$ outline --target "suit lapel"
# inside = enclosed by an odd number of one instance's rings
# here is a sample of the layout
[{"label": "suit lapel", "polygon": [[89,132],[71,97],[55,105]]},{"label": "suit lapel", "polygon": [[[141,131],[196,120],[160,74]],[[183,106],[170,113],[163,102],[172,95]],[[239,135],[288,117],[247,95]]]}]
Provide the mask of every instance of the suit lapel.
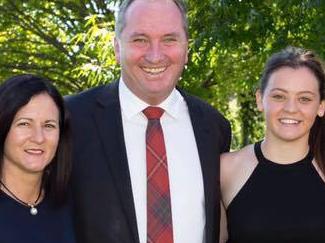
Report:
[{"label": "suit lapel", "polygon": [[219,152],[217,151],[214,145],[210,145],[216,140],[211,140],[211,133],[209,130],[209,123],[208,119],[203,111],[196,98],[190,96],[183,92],[181,92],[187,104],[193,128],[198,150],[201,166],[203,178],[205,199],[206,228],[206,242],[212,242],[212,238],[211,238],[216,231],[214,222],[215,220],[215,214],[216,200],[218,184],[218,175],[219,169],[218,164],[218,160],[217,156]]},{"label": "suit lapel", "polygon": [[136,218],[133,196],[128,164],[123,132],[123,128],[121,114],[118,91],[118,82],[114,82],[103,89],[101,94],[98,96],[96,110],[94,111],[94,115],[100,138],[105,150],[105,156],[111,173],[114,179],[115,183],[121,202],[123,208],[130,226],[134,240],[134,242],[138,243],[139,241]]}]

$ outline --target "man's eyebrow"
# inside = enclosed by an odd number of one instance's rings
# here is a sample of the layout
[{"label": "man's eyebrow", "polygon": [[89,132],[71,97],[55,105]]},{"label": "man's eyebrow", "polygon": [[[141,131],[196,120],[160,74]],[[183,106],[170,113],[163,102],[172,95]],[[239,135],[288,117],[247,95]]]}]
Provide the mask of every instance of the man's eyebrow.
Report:
[{"label": "man's eyebrow", "polygon": [[147,36],[147,35],[141,32],[135,32],[130,35],[132,37],[143,36]]}]

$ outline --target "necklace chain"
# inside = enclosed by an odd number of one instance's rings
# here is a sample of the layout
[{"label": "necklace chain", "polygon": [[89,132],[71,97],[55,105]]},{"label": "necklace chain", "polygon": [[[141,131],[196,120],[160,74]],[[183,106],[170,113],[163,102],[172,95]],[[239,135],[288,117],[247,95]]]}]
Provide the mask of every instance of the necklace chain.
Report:
[{"label": "necklace chain", "polygon": [[31,203],[27,203],[18,198],[10,189],[9,191],[9,189],[0,179],[0,183],[7,192],[17,201],[27,207],[30,207],[30,212],[32,215],[36,215],[38,212],[37,208],[35,207],[41,196],[41,194],[42,190],[40,188],[38,196],[34,203],[32,205]]}]

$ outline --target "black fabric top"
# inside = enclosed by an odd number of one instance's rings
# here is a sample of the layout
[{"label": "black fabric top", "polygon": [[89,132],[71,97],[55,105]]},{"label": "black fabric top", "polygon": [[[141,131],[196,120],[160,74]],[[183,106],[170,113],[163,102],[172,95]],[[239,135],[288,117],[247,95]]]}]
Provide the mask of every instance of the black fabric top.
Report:
[{"label": "black fabric top", "polygon": [[290,164],[279,164],[268,160],[263,156],[259,142],[255,144],[255,154],[259,162],[250,177],[232,201],[228,207],[227,214],[229,238],[229,243],[252,243],[254,242],[265,243],[269,242],[284,243],[290,242],[295,243],[325,243],[325,184],[312,164],[313,155],[309,152],[307,156],[301,160]]},{"label": "black fabric top", "polygon": [[71,214],[69,204],[59,208],[53,208],[45,198],[41,203],[37,205],[38,214],[34,216],[30,214],[30,208],[19,203],[0,190],[0,242],[3,243],[75,243]]}]

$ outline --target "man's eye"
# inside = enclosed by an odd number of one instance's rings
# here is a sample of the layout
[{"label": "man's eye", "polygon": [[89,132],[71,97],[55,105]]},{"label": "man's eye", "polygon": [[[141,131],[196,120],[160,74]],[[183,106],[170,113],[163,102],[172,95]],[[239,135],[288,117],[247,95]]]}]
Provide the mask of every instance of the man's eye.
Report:
[{"label": "man's eye", "polygon": [[133,42],[138,43],[147,43],[147,40],[142,38],[136,38],[138,39],[134,39]]},{"label": "man's eye", "polygon": [[168,38],[164,39],[164,42],[167,43],[171,43],[176,41],[176,39],[174,38]]},{"label": "man's eye", "polygon": [[283,100],[285,99],[285,96],[277,94],[273,95],[272,94],[272,98],[275,100],[280,100],[278,101]]}]

